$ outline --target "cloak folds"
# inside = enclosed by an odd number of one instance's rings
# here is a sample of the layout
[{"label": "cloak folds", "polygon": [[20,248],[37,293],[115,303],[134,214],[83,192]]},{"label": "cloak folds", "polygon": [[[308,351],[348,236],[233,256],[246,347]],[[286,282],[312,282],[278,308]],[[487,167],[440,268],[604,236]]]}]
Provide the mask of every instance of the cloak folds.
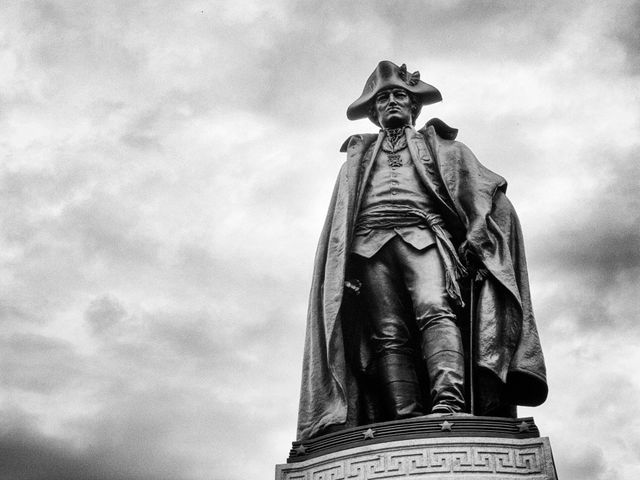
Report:
[{"label": "cloak folds", "polygon": [[[439,204],[440,211],[456,245],[465,243],[489,273],[479,288],[475,308],[473,360],[477,403],[476,414],[485,415],[508,411],[515,416],[515,405],[535,406],[545,401],[547,394],[546,371],[530,300],[527,270],[521,231],[515,211],[505,195],[506,180],[482,166],[466,146],[454,140],[458,131],[433,118],[421,131],[409,133],[408,145],[420,178]],[[353,305],[354,297],[345,293],[344,284],[350,269],[350,249],[357,211],[380,141],[375,133],[351,136],[341,150],[347,152],[347,160],[340,170],[316,253],[308,311],[297,434],[299,441],[339,428],[345,428],[376,421],[375,399],[369,396],[371,355],[364,332],[366,323],[362,309]]]}]

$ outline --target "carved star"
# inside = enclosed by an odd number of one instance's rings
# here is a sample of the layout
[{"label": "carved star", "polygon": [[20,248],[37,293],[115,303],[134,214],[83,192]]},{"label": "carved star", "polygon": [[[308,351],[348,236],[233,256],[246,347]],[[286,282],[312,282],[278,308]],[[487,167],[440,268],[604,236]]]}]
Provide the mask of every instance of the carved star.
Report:
[{"label": "carved star", "polygon": [[529,432],[529,425],[527,422],[523,421],[518,425],[519,432]]},{"label": "carved star", "polygon": [[298,455],[302,455],[306,454],[306,447],[302,444],[295,449],[296,454]]},{"label": "carved star", "polygon": [[453,423],[451,423],[446,420],[441,424],[440,423],[441,431],[452,431],[452,429]]},{"label": "carved star", "polygon": [[365,440],[374,438],[375,430],[374,430],[370,428],[361,434],[363,434],[363,439]]}]

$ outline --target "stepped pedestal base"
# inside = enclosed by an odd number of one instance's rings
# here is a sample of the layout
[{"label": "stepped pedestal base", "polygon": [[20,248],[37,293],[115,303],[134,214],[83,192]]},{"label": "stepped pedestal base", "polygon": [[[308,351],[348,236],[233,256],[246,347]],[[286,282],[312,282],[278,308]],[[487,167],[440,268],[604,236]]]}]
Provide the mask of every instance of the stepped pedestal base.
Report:
[{"label": "stepped pedestal base", "polygon": [[[457,416],[415,419],[369,425],[315,438],[305,443],[295,442],[288,463],[276,466],[276,480],[371,480],[375,479],[454,480],[557,480],[550,444],[547,438],[540,437],[532,419],[501,419],[490,417]],[[477,431],[481,426],[486,431],[484,436]],[[509,425],[515,427],[509,432]]]}]

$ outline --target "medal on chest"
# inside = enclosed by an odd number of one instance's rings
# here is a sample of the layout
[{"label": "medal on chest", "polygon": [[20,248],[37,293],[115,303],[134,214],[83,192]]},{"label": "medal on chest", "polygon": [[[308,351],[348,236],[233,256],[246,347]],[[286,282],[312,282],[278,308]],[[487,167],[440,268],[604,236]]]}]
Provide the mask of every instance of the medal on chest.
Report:
[{"label": "medal on chest", "polygon": [[407,142],[404,133],[404,128],[399,128],[395,129],[385,129],[386,135],[381,147],[382,151],[386,153],[388,165],[392,168],[399,168],[403,163],[401,153],[407,146]]}]

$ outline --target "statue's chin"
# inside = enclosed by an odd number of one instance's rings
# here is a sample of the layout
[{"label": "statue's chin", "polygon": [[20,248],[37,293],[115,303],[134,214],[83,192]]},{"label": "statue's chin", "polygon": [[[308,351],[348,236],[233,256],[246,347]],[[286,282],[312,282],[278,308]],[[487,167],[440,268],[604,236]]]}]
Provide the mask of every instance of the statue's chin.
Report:
[{"label": "statue's chin", "polygon": [[382,127],[388,129],[393,128],[397,128],[411,124],[407,119],[401,116],[392,116],[392,117],[381,120],[380,123]]}]

